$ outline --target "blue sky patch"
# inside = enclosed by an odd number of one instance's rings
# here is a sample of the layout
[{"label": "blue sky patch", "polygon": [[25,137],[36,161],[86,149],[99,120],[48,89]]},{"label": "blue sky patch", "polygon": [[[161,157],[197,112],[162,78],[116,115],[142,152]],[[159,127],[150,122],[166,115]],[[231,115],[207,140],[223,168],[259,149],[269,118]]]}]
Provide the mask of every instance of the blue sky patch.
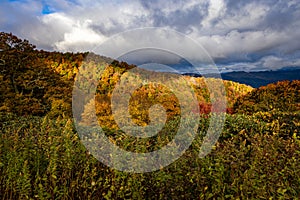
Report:
[{"label": "blue sky patch", "polygon": [[42,14],[49,14],[54,13],[54,9],[53,9],[48,5],[44,5],[42,10]]}]

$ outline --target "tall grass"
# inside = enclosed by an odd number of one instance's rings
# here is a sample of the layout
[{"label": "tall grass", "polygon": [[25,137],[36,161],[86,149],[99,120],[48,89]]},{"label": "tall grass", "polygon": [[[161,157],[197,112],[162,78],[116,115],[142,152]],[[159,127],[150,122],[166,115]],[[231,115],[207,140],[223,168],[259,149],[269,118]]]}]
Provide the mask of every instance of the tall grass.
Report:
[{"label": "tall grass", "polygon": [[[155,172],[139,174],[122,172],[106,167],[87,152],[77,135],[71,119],[63,118],[51,119],[47,117],[18,117],[10,115],[1,116],[0,135],[0,199],[151,199],[223,199],[227,198],[252,199],[294,199],[300,197],[300,167],[299,163],[300,149],[298,126],[289,127],[288,131],[280,128],[277,134],[271,134],[278,127],[263,118],[264,114],[254,116],[236,115],[228,116],[223,133],[211,153],[203,159],[198,158],[198,152],[200,148],[202,138],[200,133],[185,154],[175,162],[168,166]],[[204,132],[210,119],[201,118],[199,132]],[[295,126],[300,121],[294,115],[292,119]],[[276,124],[282,122],[278,117]],[[291,134],[288,138],[286,134]]]}]

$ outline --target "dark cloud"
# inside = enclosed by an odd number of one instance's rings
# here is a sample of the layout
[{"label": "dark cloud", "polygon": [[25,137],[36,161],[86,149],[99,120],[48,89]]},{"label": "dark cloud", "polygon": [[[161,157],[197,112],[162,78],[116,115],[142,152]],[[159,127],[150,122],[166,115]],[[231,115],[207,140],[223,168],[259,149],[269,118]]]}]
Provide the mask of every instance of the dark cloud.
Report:
[{"label": "dark cloud", "polygon": [[[23,0],[9,1],[5,0],[0,2],[0,30],[13,33],[20,37],[28,39],[39,47],[49,50],[71,51],[85,51],[109,38],[115,34],[135,28],[152,27],[167,27],[183,33],[192,38],[203,46],[219,66],[225,70],[254,70],[277,69],[286,65],[295,66],[299,65],[300,55],[300,4],[300,0],[283,1],[279,0],[254,0],[250,1],[238,0],[207,0],[203,1],[193,0],[174,0],[162,1],[154,0],[150,1],[144,0],[123,1],[119,0],[110,1],[100,0],[53,0],[45,1]],[[49,11],[48,15],[43,14],[46,7]]]},{"label": "dark cloud", "polygon": [[153,25],[158,27],[163,26],[169,26],[177,30],[178,31],[186,32],[186,30],[189,30],[191,26],[196,26],[201,29],[201,22],[206,14],[199,9],[199,6],[193,6],[193,7],[183,11],[181,10],[177,10],[167,14],[162,13],[158,10],[154,12],[153,17]]},{"label": "dark cloud", "polygon": [[[153,26],[161,27],[162,26],[168,26],[173,28],[178,31],[185,32],[189,30],[191,26],[196,26],[198,29],[201,28],[201,22],[208,13],[207,9],[208,5],[207,3],[191,3],[189,6],[188,3],[192,1],[180,1],[176,0],[170,1],[149,1],[141,0],[141,5],[150,13],[150,17],[153,22]],[[185,9],[183,5],[186,5]]]}]

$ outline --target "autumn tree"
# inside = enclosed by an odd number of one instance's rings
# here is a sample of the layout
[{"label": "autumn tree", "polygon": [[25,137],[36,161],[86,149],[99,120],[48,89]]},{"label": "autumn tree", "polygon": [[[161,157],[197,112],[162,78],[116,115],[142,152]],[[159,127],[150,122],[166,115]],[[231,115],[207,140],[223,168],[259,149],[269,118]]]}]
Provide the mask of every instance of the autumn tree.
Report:
[{"label": "autumn tree", "polygon": [[35,50],[35,46],[29,43],[29,41],[20,39],[10,33],[5,33],[1,32],[0,35],[0,93],[0,112],[11,112],[20,115],[37,115],[41,116],[50,113],[51,116],[64,115],[71,115],[71,107],[72,87],[74,80],[85,54],[81,53],[70,53],[48,52],[40,50]]},{"label": "autumn tree", "polygon": [[263,86],[254,90],[246,95],[241,97],[237,99],[236,103],[234,105],[234,110],[238,113],[242,113],[253,114],[257,112],[269,112],[273,110],[276,110],[284,112],[292,112],[300,110],[300,82],[298,79],[293,81],[281,81],[267,85],[268,86]]},{"label": "autumn tree", "polygon": [[29,61],[29,58],[33,56],[34,54],[32,53],[35,48],[36,47],[28,42],[30,41],[20,39],[16,36],[11,33],[0,32],[0,58],[1,62],[0,67],[1,74],[4,74],[4,78],[8,78],[10,81],[12,87],[16,94],[19,93],[16,83],[15,84],[15,79],[18,73],[19,72],[23,70],[26,65]]}]

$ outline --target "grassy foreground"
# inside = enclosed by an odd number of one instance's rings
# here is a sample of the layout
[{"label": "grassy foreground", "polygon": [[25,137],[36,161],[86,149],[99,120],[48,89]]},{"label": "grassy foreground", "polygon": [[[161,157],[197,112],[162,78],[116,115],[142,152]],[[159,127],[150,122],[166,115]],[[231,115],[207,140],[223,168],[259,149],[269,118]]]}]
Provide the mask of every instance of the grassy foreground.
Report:
[{"label": "grassy foreground", "polygon": [[[300,116],[299,112],[289,113],[278,112],[268,113],[261,112],[251,116],[239,114],[228,115],[223,132],[212,152],[204,158],[197,158],[201,143],[200,133],[187,152],[179,159],[167,167],[155,172],[139,174],[121,172],[107,167],[98,161],[86,151],[75,131],[72,119],[68,118],[62,118],[52,119],[48,117],[18,117],[11,115],[1,115],[0,122],[0,199],[138,199],[259,199],[297,199],[300,195],[300,167],[299,163],[300,153],[299,122]],[[209,119],[203,117],[200,122],[199,133],[205,131],[208,125]]]}]

